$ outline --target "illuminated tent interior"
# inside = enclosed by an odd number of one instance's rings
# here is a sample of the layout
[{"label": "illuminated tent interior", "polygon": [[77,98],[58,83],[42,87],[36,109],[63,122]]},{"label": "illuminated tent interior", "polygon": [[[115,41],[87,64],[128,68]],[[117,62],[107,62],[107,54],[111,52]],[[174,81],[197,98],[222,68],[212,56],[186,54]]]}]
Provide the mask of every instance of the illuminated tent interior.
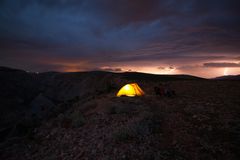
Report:
[{"label": "illuminated tent interior", "polygon": [[139,96],[143,96],[144,94],[143,90],[141,89],[137,83],[130,83],[132,84],[128,84],[124,85],[119,91],[118,90],[117,97],[126,96],[130,97]]}]

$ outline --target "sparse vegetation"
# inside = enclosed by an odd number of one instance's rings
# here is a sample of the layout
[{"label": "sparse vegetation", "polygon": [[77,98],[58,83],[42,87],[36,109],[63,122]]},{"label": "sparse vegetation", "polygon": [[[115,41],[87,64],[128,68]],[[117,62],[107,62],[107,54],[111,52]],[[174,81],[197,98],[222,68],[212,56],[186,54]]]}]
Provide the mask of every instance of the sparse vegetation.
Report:
[{"label": "sparse vegetation", "polygon": [[135,131],[132,127],[131,129],[131,126],[126,126],[122,127],[118,130],[112,133],[114,134],[112,135],[114,140],[117,142],[126,142],[134,138],[136,138],[136,136],[137,136]]},{"label": "sparse vegetation", "polygon": [[79,96],[75,96],[74,98],[70,99],[67,100],[68,103],[73,104],[79,101],[80,100]]},{"label": "sparse vegetation", "polygon": [[155,114],[151,113],[147,113],[143,115],[145,116],[144,117],[137,121],[127,126],[122,127],[115,132],[113,134],[113,138],[118,142],[125,142],[131,139],[136,139],[141,138],[145,136],[148,136],[153,134],[160,133],[161,129],[161,120],[159,116]]},{"label": "sparse vegetation", "polygon": [[85,123],[85,119],[82,114],[83,113],[78,112],[74,112],[72,113],[71,113],[69,117],[72,121],[72,126],[75,127],[80,127],[84,125]]},{"label": "sparse vegetation", "polygon": [[144,160],[186,160],[183,155],[174,149],[164,149],[166,150],[151,151],[147,151],[144,155]]},{"label": "sparse vegetation", "polygon": [[76,128],[83,126],[85,123],[85,119],[81,112],[77,111],[75,111],[67,115],[61,114],[58,116],[58,119],[60,123],[60,127],[67,128],[73,127]]},{"label": "sparse vegetation", "polygon": [[240,120],[236,120],[235,123],[234,121],[232,125],[231,123],[231,127],[229,131],[231,136],[230,139],[231,140],[233,145],[234,145],[234,150],[236,154],[237,158],[238,157],[240,156],[240,151],[239,153],[240,149]]},{"label": "sparse vegetation", "polygon": [[136,107],[140,107],[139,106],[128,104],[114,104],[112,103],[107,106],[106,107],[106,113],[109,114],[132,114],[136,111],[137,111],[138,108]]},{"label": "sparse vegetation", "polygon": [[156,113],[149,113],[147,112],[141,120],[135,123],[133,127],[136,134],[140,136],[145,136],[158,133],[161,131],[161,123],[162,117]]}]

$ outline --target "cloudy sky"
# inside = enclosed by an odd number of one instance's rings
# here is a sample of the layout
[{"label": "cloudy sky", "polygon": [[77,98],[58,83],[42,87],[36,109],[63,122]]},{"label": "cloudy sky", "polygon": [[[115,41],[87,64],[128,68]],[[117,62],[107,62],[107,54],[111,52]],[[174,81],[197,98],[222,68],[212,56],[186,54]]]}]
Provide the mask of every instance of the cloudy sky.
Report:
[{"label": "cloudy sky", "polygon": [[159,74],[190,74],[203,77],[212,77],[233,74],[240,74],[240,0],[0,0],[0,65],[32,71],[38,72],[49,71],[76,71],[103,70],[120,72],[129,71],[135,71]]}]

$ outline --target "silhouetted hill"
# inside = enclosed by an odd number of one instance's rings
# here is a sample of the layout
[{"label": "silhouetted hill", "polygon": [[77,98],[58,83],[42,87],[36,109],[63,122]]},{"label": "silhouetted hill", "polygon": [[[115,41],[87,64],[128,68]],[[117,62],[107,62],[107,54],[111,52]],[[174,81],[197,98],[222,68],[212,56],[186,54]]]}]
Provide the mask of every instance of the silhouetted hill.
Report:
[{"label": "silhouetted hill", "polygon": [[8,67],[0,66],[0,72],[25,72],[25,71],[17,69],[10,68]]},{"label": "silhouetted hill", "polygon": [[123,78],[130,79],[142,80],[153,81],[166,81],[183,80],[204,80],[204,78],[196,77],[197,76],[185,75],[162,75],[152,74],[136,72],[126,72],[124,73],[119,73],[121,74]]},{"label": "silhouetted hill", "polygon": [[240,80],[240,75],[230,75],[226,76],[222,76],[214,78],[216,80]]}]

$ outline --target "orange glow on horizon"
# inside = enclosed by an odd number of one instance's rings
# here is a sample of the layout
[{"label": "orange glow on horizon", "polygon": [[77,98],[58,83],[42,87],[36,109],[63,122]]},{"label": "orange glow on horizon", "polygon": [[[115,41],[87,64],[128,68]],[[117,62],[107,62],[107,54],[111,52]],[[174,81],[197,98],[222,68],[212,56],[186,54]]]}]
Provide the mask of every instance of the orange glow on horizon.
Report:
[{"label": "orange glow on horizon", "polygon": [[152,74],[165,75],[175,75],[180,74],[191,75],[206,78],[212,78],[221,76],[225,75],[235,75],[240,74],[240,67],[206,67],[201,64],[185,64],[185,67],[181,67],[183,66],[182,64],[170,65],[166,63],[149,63],[147,62],[127,64],[116,63],[100,64],[93,64],[89,62],[83,61],[76,63],[54,63],[62,67],[55,71],[66,72],[75,72],[94,71],[99,70],[113,72],[119,73],[122,72],[139,72]]}]

